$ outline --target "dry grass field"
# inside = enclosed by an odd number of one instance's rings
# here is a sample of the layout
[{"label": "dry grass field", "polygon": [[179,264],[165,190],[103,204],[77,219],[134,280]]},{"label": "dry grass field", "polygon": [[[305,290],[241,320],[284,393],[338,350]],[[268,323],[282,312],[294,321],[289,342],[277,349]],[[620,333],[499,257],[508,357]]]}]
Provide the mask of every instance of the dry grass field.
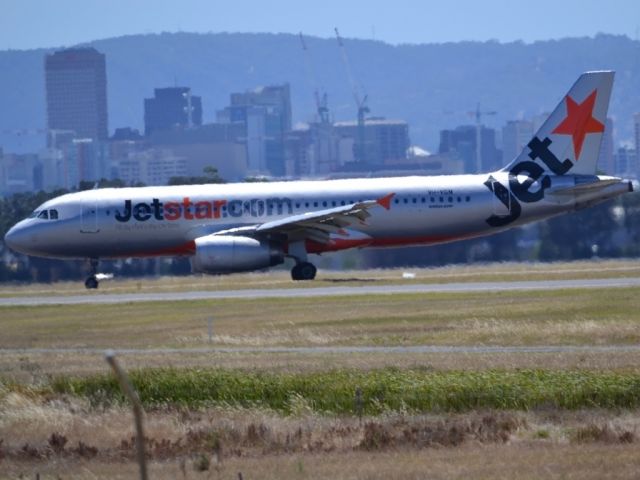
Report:
[{"label": "dry grass field", "polygon": [[[365,371],[392,367],[403,371],[415,369],[431,372],[539,369],[570,371],[640,373],[640,351],[620,350],[537,353],[269,352],[264,347],[391,346],[431,345],[452,346],[632,346],[640,343],[640,288],[479,293],[441,293],[382,296],[159,302],[142,304],[0,307],[0,478],[136,478],[131,415],[126,406],[94,403],[81,395],[54,392],[46,387],[56,376],[83,376],[108,373],[101,349],[142,349],[118,356],[128,370],[159,367],[225,369],[233,371],[309,374],[342,369]],[[637,478],[640,465],[640,410],[624,408],[565,410],[543,405],[532,410],[475,410],[458,413],[391,410],[375,416],[335,415],[315,411],[303,397],[287,414],[262,408],[216,407],[188,408],[170,404],[147,411],[146,424],[151,478],[237,478],[240,471],[244,479],[533,478]],[[416,278],[402,279],[403,270],[319,274],[318,281],[304,286],[375,284],[640,277],[640,261],[600,261],[563,264],[512,264],[418,270],[408,269]],[[288,287],[293,285],[284,271],[269,274],[103,282],[99,293]],[[63,284],[2,287],[1,296],[82,294],[81,284]],[[241,348],[232,352],[215,351],[180,352],[184,348],[212,347]],[[207,318],[213,318],[213,345],[208,343]],[[69,350],[54,352],[18,351],[33,348],[60,348]]]},{"label": "dry grass field", "polygon": [[[640,463],[638,453],[638,415],[634,412],[580,411],[495,412],[485,411],[462,414],[410,416],[400,413],[373,418],[325,417],[302,412],[295,416],[284,417],[265,411],[212,409],[196,411],[173,410],[150,412],[146,418],[146,446],[150,459],[151,478],[237,478],[240,471],[245,479],[323,478],[365,479],[412,478],[558,478],[567,479],[636,478]],[[76,398],[41,400],[10,393],[3,398],[0,426],[4,441],[0,472],[7,478],[65,478],[136,478],[130,412],[120,407],[97,411]]]}]

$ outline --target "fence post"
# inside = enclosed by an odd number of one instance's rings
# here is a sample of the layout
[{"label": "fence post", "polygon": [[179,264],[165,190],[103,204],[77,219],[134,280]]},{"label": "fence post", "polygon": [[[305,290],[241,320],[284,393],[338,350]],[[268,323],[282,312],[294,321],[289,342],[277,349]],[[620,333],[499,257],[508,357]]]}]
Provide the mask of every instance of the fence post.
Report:
[{"label": "fence post", "polygon": [[360,387],[358,386],[355,391],[355,406],[356,412],[359,418],[359,423],[362,424],[363,406],[363,402],[362,391]]},{"label": "fence post", "polygon": [[148,480],[144,442],[143,419],[143,409],[137,393],[133,387],[126,373],[119,364],[113,351],[110,350],[104,353],[106,361],[110,365],[114,372],[122,390],[130,401],[132,405],[133,412],[136,431],[136,447],[137,459],[140,469],[140,476],[141,480]]}]

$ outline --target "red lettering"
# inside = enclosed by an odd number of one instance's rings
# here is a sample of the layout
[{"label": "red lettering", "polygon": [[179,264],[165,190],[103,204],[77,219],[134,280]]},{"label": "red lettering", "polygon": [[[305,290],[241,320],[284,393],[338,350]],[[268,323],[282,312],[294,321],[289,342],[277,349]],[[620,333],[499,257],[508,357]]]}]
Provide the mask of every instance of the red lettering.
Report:
[{"label": "red lettering", "polygon": [[191,212],[190,208],[191,208],[192,204],[189,197],[184,197],[183,199],[183,203],[182,203],[184,210],[184,218],[190,220],[194,219],[194,217]]},{"label": "red lettering", "polygon": [[180,204],[173,202],[168,202],[164,204],[164,219],[172,221],[177,220],[181,217],[180,210]]},{"label": "red lettering", "polygon": [[212,209],[212,205],[210,202],[203,201],[195,203],[195,219],[209,219],[213,217]]}]

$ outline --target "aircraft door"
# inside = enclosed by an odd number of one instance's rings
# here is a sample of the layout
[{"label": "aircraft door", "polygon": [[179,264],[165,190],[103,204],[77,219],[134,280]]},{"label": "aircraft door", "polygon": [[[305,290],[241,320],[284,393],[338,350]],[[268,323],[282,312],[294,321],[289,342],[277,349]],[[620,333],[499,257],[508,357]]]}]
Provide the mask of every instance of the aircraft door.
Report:
[{"label": "aircraft door", "polygon": [[492,198],[492,210],[493,214],[500,217],[509,215],[511,212],[511,197],[509,189],[496,180],[492,179],[491,185],[491,189],[493,193]]},{"label": "aircraft door", "polygon": [[81,226],[80,231],[83,233],[96,233],[99,231],[97,221],[97,214],[98,210],[96,202],[84,202],[81,206]]}]

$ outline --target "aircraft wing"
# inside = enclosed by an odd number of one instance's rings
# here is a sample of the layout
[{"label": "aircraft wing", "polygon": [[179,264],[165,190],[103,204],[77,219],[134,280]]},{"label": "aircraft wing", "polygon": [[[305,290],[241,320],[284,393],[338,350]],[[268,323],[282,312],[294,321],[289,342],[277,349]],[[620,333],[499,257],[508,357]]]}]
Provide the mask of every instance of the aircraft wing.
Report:
[{"label": "aircraft wing", "polygon": [[357,230],[357,224],[362,223],[370,216],[369,210],[377,205],[389,210],[391,200],[394,195],[393,193],[376,200],[369,200],[332,208],[290,216],[285,218],[251,226],[235,228],[218,232],[214,235],[246,235],[255,236],[286,235],[290,241],[309,239],[321,243],[330,243],[330,234],[342,232],[345,228]]}]

